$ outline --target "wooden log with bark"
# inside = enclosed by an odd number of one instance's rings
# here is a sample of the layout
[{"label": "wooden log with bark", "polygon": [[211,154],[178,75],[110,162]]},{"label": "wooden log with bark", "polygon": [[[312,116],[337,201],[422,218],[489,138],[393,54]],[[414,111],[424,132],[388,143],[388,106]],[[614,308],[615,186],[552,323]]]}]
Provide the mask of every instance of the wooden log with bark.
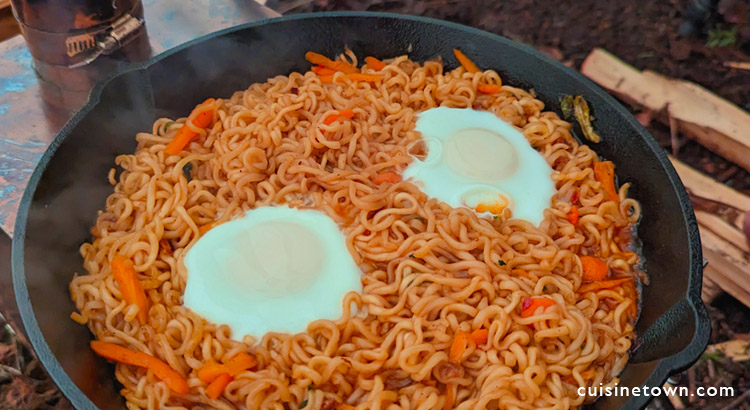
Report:
[{"label": "wooden log with bark", "polygon": [[649,70],[639,71],[603,49],[594,49],[582,63],[581,72],[598,84],[623,100],[653,113],[657,119],[670,126],[676,133],[677,129],[687,137],[693,139],[714,152],[750,171],[750,114],[693,82],[668,78]]},{"label": "wooden log with bark", "polygon": [[674,158],[669,157],[692,199],[701,235],[703,255],[709,261],[703,275],[710,283],[714,283],[747,306],[750,306],[750,247],[741,227],[745,212],[750,210],[750,197],[739,192],[703,174]]}]

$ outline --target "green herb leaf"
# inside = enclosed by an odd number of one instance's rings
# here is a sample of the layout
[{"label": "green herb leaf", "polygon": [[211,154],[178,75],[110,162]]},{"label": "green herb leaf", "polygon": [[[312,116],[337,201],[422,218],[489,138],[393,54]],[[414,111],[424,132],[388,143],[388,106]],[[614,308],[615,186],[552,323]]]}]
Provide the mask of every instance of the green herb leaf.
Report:
[{"label": "green herb leaf", "polygon": [[585,349],[586,345],[586,343],[582,343],[580,349],[583,351]]},{"label": "green herb leaf", "polygon": [[183,166],[182,171],[184,175],[189,183],[192,179],[192,173],[193,165],[190,161]]},{"label": "green herb leaf", "polygon": [[573,96],[571,95],[565,95],[561,100],[561,110],[565,119],[569,119],[572,117],[573,113]]},{"label": "green herb leaf", "polygon": [[727,30],[710,30],[708,34],[708,38],[706,46],[710,48],[732,46],[736,44],[737,40],[737,27],[732,28]]},{"label": "green herb leaf", "polygon": [[416,259],[414,255],[415,254],[409,254],[408,257],[414,259]]},{"label": "green herb leaf", "polygon": [[314,384],[310,384],[307,388],[308,391],[311,391],[315,389],[315,388]]},{"label": "green herb leaf", "polygon": [[576,119],[580,126],[585,138],[594,143],[600,142],[600,138],[591,125],[592,118],[590,115],[589,107],[585,99],[580,95],[575,97],[573,104],[574,106],[574,114]]},{"label": "green herb leaf", "polygon": [[706,360],[710,360],[718,362],[725,358],[725,354],[721,351],[717,350],[718,351],[710,352],[704,352],[702,356],[702,359]]},{"label": "green herb leaf", "polygon": [[307,398],[306,400],[302,401],[300,404],[299,408],[301,409],[306,407],[308,403],[308,402]]},{"label": "green herb leaf", "polygon": [[506,266],[506,262],[504,260],[500,259],[497,262],[499,266]]},{"label": "green herb leaf", "polygon": [[426,223],[426,220],[423,218],[419,216],[418,216],[414,219],[416,219],[421,222],[424,223]]},{"label": "green herb leaf", "polygon": [[546,285],[544,287],[543,285],[543,290],[545,293],[548,289]]}]

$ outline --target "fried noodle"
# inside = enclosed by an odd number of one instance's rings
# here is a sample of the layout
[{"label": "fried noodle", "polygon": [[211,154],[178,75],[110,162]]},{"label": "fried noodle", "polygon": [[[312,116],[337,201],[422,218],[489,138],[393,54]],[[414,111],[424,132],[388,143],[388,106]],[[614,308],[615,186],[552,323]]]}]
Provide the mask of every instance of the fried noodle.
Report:
[{"label": "fried noodle", "polygon": [[[96,338],[158,357],[187,379],[191,391],[185,395],[174,394],[147,369],[117,363],[116,374],[129,409],[187,409],[195,407],[265,409],[436,409],[575,408],[594,398],[577,395],[578,386],[613,385],[628,359],[637,308],[637,293],[633,284],[579,294],[582,278],[581,255],[595,255],[605,260],[616,277],[638,277],[638,256],[628,249],[631,231],[640,214],[639,204],[626,196],[628,184],[619,188],[619,201],[610,199],[594,177],[593,165],[599,156],[572,138],[569,125],[527,91],[503,84],[495,70],[468,74],[462,67],[445,73],[442,61],[413,62],[404,56],[390,60],[377,72],[365,66],[361,72],[382,75],[380,82],[356,82],[337,72],[332,83],[324,83],[314,72],[278,76],[216,101],[213,127],[201,133],[180,156],[168,156],[162,151],[185,120],[158,119],[150,132],[138,133],[136,153],[116,157],[121,175],[112,170],[108,180],[114,187],[92,230],[94,240],[79,248],[88,274],[76,275],[69,287],[78,310],[72,318],[88,325]],[[205,321],[180,303],[188,275],[181,259],[205,231],[257,207],[280,204],[321,210],[342,226],[350,253],[362,270],[363,294],[347,294],[342,319],[310,322],[307,332],[292,335],[273,333],[232,341],[229,328]],[[438,106],[486,110],[521,129],[529,142],[553,168],[557,192],[539,228],[506,212],[495,218],[482,218],[469,209],[452,207],[426,196],[409,181],[376,185],[371,180],[384,170],[401,173],[411,160],[409,153],[424,153],[415,124],[417,113]],[[256,356],[258,366],[235,377],[219,399],[211,400],[196,372],[209,360],[224,361],[243,350]],[[108,264],[116,253],[130,257],[151,303],[146,325],[137,321],[137,306],[125,304]],[[456,332],[480,329],[489,330],[487,344],[469,343],[456,364],[448,356]],[[523,318],[520,313],[525,298],[545,295],[556,303],[539,314]],[[476,92],[479,82],[500,85],[500,92],[486,95]],[[355,117],[325,124],[324,119],[347,108]],[[580,218],[576,226],[566,218],[575,194]],[[357,58],[349,51],[339,58],[357,65]]]}]

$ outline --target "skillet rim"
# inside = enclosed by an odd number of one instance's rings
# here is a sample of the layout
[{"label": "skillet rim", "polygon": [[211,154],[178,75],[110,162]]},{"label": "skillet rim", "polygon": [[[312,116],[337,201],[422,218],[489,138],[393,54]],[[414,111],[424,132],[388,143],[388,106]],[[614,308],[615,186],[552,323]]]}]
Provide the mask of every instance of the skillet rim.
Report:
[{"label": "skillet rim", "polygon": [[[170,49],[144,62],[134,63],[121,68],[99,82],[92,90],[86,104],[72,117],[55,137],[38,162],[29,180],[20,203],[12,240],[12,274],[14,291],[22,321],[30,341],[42,364],[63,393],[76,408],[98,409],[83,391],[71,380],[48,345],[37,322],[28,291],[24,263],[24,248],[28,213],[40,180],[56,151],[82,119],[100,102],[102,90],[114,79],[130,72],[147,69],[161,60],[202,42],[231,33],[265,25],[300,20],[348,17],[394,19],[420,24],[436,25],[462,31],[487,41],[492,41],[517,50],[550,65],[554,69],[583,84],[587,92],[594,94],[605,102],[635,130],[657,160],[666,174],[680,202],[680,208],[688,236],[689,269],[687,291],[683,300],[692,311],[695,328],[692,340],[684,349],[672,355],[659,359],[643,386],[661,386],[670,374],[686,367],[696,361],[707,344],[710,333],[710,322],[705,306],[700,298],[702,282],[703,259],[697,221],[687,192],[666,154],[641,124],[614,98],[585,76],[536,50],[531,47],[492,33],[461,24],[425,17],[393,13],[349,11],[336,11],[299,14],[263,19],[220,30],[197,38]],[[649,395],[630,396],[623,408],[643,408],[650,399]]]}]

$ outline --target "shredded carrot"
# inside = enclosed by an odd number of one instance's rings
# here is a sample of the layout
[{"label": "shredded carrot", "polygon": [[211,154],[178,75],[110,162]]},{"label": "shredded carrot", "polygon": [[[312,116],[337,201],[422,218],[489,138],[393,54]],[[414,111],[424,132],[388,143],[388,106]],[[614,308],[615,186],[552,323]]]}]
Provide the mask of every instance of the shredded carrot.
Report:
[{"label": "shredded carrot", "polygon": [[308,51],[305,55],[306,60],[313,64],[323,66],[336,71],[341,71],[345,73],[356,73],[360,70],[348,63],[341,61],[335,61],[328,58],[318,53]]},{"label": "shredded carrot", "polygon": [[454,404],[455,400],[454,386],[453,383],[448,383],[446,386],[446,398],[444,403],[443,410],[448,410],[452,409]]},{"label": "shredded carrot", "polygon": [[467,344],[469,336],[470,335],[460,329],[455,334],[453,342],[450,348],[449,357],[452,362],[459,363],[462,355],[463,355],[467,348]]},{"label": "shredded carrot", "polygon": [[208,385],[205,391],[207,396],[213,399],[218,399],[224,391],[227,386],[234,378],[228,373],[222,373],[214,380]]},{"label": "shredded carrot", "polygon": [[341,407],[340,405],[339,410],[356,410],[356,408],[357,407],[346,404],[341,404]]},{"label": "shredded carrot", "polygon": [[228,373],[228,370],[225,365],[219,363],[211,359],[209,359],[198,372],[198,378],[205,383],[209,383],[213,381],[220,375],[223,373]]},{"label": "shredded carrot", "polygon": [[312,71],[319,75],[332,75],[337,71],[321,65],[317,65],[319,66],[314,66],[311,68],[311,72]]},{"label": "shredded carrot", "polygon": [[189,392],[189,387],[187,383],[182,377],[166,363],[146,353],[131,350],[116,344],[95,340],[90,343],[91,348],[99,355],[107,359],[125,364],[151,369],[155,376],[164,382],[173,391],[179,394],[185,394]]},{"label": "shredded carrot", "polygon": [[402,180],[401,176],[397,173],[392,171],[388,171],[381,173],[374,177],[373,181],[376,185],[380,185],[384,183],[397,183]]},{"label": "shredded carrot", "polygon": [[628,282],[633,280],[633,278],[624,278],[618,279],[607,280],[589,283],[583,285],[578,289],[578,293],[582,294],[593,291],[597,291],[605,289],[610,289],[624,284]]},{"label": "shredded carrot", "polygon": [[608,272],[608,270],[606,262],[599,258],[590,256],[580,256],[583,272],[583,282],[589,282],[600,281],[606,279]]},{"label": "shredded carrot", "polygon": [[499,85],[493,84],[485,84],[481,83],[477,85],[477,89],[480,93],[485,94],[494,94],[500,92],[501,89]]},{"label": "shredded carrot", "polygon": [[599,161],[594,164],[594,171],[595,179],[600,183],[607,194],[610,200],[619,201],[619,196],[615,184],[614,164],[610,161]]},{"label": "shredded carrot", "polygon": [[244,352],[241,352],[229,359],[225,365],[227,369],[231,376],[236,376],[243,372],[252,368],[257,364],[256,359],[252,356]]},{"label": "shredded carrot", "polygon": [[542,297],[529,297],[524,299],[522,306],[521,317],[526,318],[532,316],[538,308],[546,308],[554,305],[555,304],[554,300],[548,298]]},{"label": "shredded carrot", "polygon": [[138,279],[132,261],[123,255],[117,254],[113,258],[110,264],[113,276],[119,287],[123,298],[128,305],[134,305],[138,306],[138,319],[140,323],[144,324],[148,322],[148,312],[150,303],[142,286]]},{"label": "shredded carrot", "polygon": [[207,232],[215,227],[218,223],[218,221],[216,221],[200,226],[198,229],[199,233],[201,236],[205,234]]},{"label": "shredded carrot", "polygon": [[577,206],[572,206],[568,212],[567,214],[567,218],[569,222],[575,226],[577,226],[579,221],[579,211]]},{"label": "shredded carrot", "polygon": [[368,66],[373,69],[377,71],[379,71],[386,67],[386,64],[380,60],[374,57],[370,56],[366,57],[365,56],[365,61]]},{"label": "shredded carrot", "polygon": [[486,344],[488,339],[489,333],[488,329],[486,329],[481,328],[475,330],[470,334],[469,338],[477,345],[482,345]]},{"label": "shredded carrot", "polygon": [[173,138],[165,148],[164,152],[169,155],[178,155],[198,134],[187,125],[189,123],[198,128],[207,128],[213,120],[214,110],[214,105],[215,99],[209,98],[193,110],[187,120],[177,132]]},{"label": "shredded carrot", "polygon": [[210,383],[223,373],[227,373],[234,377],[247,370],[251,369],[256,365],[256,361],[254,357],[244,352],[240,352],[227,361],[225,364],[218,363],[212,359],[207,361],[204,365],[198,372],[198,378],[205,383]]},{"label": "shredded carrot", "polygon": [[480,72],[479,68],[475,64],[475,63],[468,58],[465,54],[458,49],[454,48],[453,51],[456,58],[465,70],[470,73],[475,73]]},{"label": "shredded carrot", "polygon": [[329,114],[323,122],[325,125],[329,125],[338,120],[345,118],[352,119],[355,113],[352,110],[348,109],[343,109],[345,110],[341,110],[338,114]]}]

